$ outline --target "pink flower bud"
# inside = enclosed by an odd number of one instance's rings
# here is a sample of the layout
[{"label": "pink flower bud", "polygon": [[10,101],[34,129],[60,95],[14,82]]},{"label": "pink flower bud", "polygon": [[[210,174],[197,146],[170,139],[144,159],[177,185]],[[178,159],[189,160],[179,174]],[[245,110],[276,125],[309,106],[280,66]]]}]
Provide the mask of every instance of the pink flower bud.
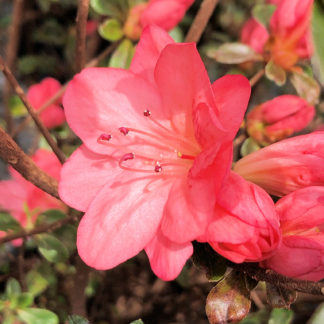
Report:
[{"label": "pink flower bud", "polygon": [[258,186],[246,181],[241,177],[233,172],[231,172],[228,182],[222,188],[220,197],[217,201],[213,220],[208,227],[207,240],[212,247],[220,254],[232,261],[238,263],[249,261],[255,262],[269,257],[277,247],[281,237],[279,227],[279,220],[272,200],[268,194]]},{"label": "pink flower bud", "polygon": [[[27,98],[35,110],[38,110],[61,89],[61,85],[56,79],[48,77],[41,81],[40,83],[33,85],[28,89]],[[65,117],[63,109],[60,106],[62,100],[63,99],[59,98],[52,104],[47,107],[44,111],[40,113],[40,117],[42,121],[47,128],[53,128],[59,126],[65,122]]]},{"label": "pink flower bud", "polygon": [[280,218],[281,229],[283,237],[282,243],[279,248],[273,256],[263,262],[263,266],[270,268],[281,274],[291,277],[316,281],[324,278],[324,187],[309,187],[295,191],[279,200],[275,206]]},{"label": "pink flower bud", "polygon": [[273,143],[291,135],[295,132],[299,131],[306,127],[308,123],[312,120],[315,114],[315,110],[313,106],[309,105],[305,100],[297,96],[291,95],[282,95],[264,103],[252,109],[247,116],[247,130],[250,136],[255,140],[262,145],[267,145]]},{"label": "pink flower bud", "polygon": [[237,162],[234,167],[234,171],[239,174],[247,180],[257,184],[271,194],[278,196],[282,196],[299,189],[309,186],[324,186],[324,132],[317,131],[306,135],[298,136],[278,142],[246,156]]},{"label": "pink flower bud", "polygon": [[269,37],[269,34],[266,28],[260,23],[256,20],[252,18],[251,17],[244,25],[241,31],[241,41],[249,46],[254,49],[256,53],[262,54],[264,49],[264,47]]}]

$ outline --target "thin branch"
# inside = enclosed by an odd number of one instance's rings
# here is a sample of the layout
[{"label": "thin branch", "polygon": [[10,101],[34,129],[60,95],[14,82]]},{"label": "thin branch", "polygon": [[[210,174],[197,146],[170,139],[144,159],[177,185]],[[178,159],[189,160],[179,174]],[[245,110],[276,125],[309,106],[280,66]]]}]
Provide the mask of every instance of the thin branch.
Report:
[{"label": "thin branch", "polygon": [[[100,53],[99,55],[88,62],[85,67],[93,67],[97,65],[100,61],[112,52],[119,45],[121,40],[120,41],[113,43]],[[68,82],[66,82],[59,90],[36,111],[37,116],[38,115],[45,110],[51,105],[56,102],[56,100],[62,96],[67,88]],[[28,124],[32,119],[30,115],[27,115],[18,126],[11,134],[11,135],[14,139]]]},{"label": "thin branch", "polygon": [[[23,20],[23,16],[24,0],[15,0],[13,6],[12,21],[9,28],[8,34],[8,42],[6,48],[6,55],[7,63],[10,69],[13,69],[15,65],[20,37],[20,28]],[[7,80],[3,89],[3,94],[5,110],[5,117],[7,129],[8,132],[11,132],[13,125],[13,121],[9,105],[10,90],[10,86]]]},{"label": "thin branch", "polygon": [[199,10],[186,36],[185,41],[186,42],[194,42],[198,43],[205,28],[218,2],[218,0],[204,0],[201,5]]},{"label": "thin branch", "polygon": [[31,158],[23,152],[17,144],[13,140],[4,130],[0,128],[0,156],[3,160],[9,164],[22,175],[25,179],[29,181],[44,191],[56,198],[60,199],[58,193],[58,187],[57,180],[51,177],[37,166]]},{"label": "thin branch", "polygon": [[25,238],[38,234],[44,233],[48,233],[57,229],[61,227],[66,224],[78,221],[80,217],[77,215],[70,215],[68,216],[50,224],[46,224],[40,225],[33,229],[26,231],[28,230],[23,230],[15,233],[9,234],[1,238],[0,239],[0,244],[1,244],[17,239],[21,238]]},{"label": "thin branch", "polygon": [[65,162],[66,158],[63,153],[59,148],[52,137],[47,129],[41,121],[34,109],[29,103],[25,94],[23,90],[18,83],[16,79],[7,65],[6,65],[1,56],[0,57],[0,69],[4,74],[14,90],[19,97],[22,101],[39,129],[58,158],[62,164]]},{"label": "thin branch", "polygon": [[76,68],[77,72],[81,71],[83,68],[85,64],[86,58],[86,27],[90,0],[79,0],[76,21],[76,53],[75,51],[76,58],[75,56],[76,62]]},{"label": "thin branch", "polygon": [[257,82],[264,76],[265,72],[265,71],[266,70],[262,69],[260,70],[249,80],[250,82],[251,87],[254,87]]}]

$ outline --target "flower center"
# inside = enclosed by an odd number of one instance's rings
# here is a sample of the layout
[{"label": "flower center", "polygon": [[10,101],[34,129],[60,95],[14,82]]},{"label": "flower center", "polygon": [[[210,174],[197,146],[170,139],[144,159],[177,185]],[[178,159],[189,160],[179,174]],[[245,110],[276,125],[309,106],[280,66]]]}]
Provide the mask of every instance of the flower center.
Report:
[{"label": "flower center", "polygon": [[110,133],[104,133],[99,136],[97,140],[98,143],[104,145],[117,149],[118,154],[121,153],[118,164],[121,169],[129,171],[158,174],[178,175],[188,171],[192,165],[195,158],[200,151],[200,148],[197,142],[191,138],[188,138],[166,127],[153,117],[150,110],[143,110],[143,117],[150,121],[149,131],[123,126],[119,127]]}]

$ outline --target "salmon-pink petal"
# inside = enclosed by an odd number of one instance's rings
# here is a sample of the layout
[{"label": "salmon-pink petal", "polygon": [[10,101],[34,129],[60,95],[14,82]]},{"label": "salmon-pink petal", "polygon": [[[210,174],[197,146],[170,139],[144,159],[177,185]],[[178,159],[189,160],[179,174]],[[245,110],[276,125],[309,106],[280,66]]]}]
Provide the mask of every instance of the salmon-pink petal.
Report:
[{"label": "salmon-pink petal", "polygon": [[4,181],[0,181],[0,208],[12,213],[19,213],[22,211],[25,200],[26,202],[27,194],[26,187],[21,185],[20,183],[14,180],[2,180]]},{"label": "salmon-pink petal", "polygon": [[151,0],[148,5],[142,13],[140,20],[142,27],[154,24],[166,30],[170,30],[178,24],[183,17],[187,9],[190,7],[194,0]]},{"label": "salmon-pink petal", "polygon": [[47,128],[54,128],[58,126],[63,124],[65,121],[65,115],[63,110],[60,106],[56,105],[51,105],[44,111],[40,114],[40,117],[42,121]]},{"label": "salmon-pink petal", "polygon": [[79,254],[85,263],[97,269],[109,269],[114,267],[139,253],[153,238],[159,226],[163,211],[164,206],[168,195],[170,184],[154,177],[149,177],[135,178],[136,173],[124,172],[120,176],[114,183],[106,185],[97,195],[90,205],[82,219],[78,228],[77,239],[77,245]]},{"label": "salmon-pink petal", "polygon": [[219,118],[222,125],[227,132],[225,137],[229,139],[227,140],[232,140],[235,136],[239,128],[242,123],[243,119],[249,100],[251,92],[251,87],[249,82],[247,78],[241,75],[227,75],[223,77],[216,80],[212,85],[213,93],[214,91],[215,100],[219,113]]},{"label": "salmon-pink petal", "polygon": [[193,248],[190,242],[179,244],[171,241],[166,238],[160,230],[158,230],[157,233],[151,241],[145,248],[145,250],[149,258],[151,267],[154,273],[160,278],[164,280],[172,280],[176,278],[180,273],[187,260],[189,259],[193,252]]},{"label": "salmon-pink petal", "polygon": [[136,49],[130,68],[131,71],[140,76],[153,83],[154,83],[154,70],[158,59],[161,53],[165,46],[169,44],[174,43],[173,39],[169,36],[167,32],[153,25],[152,25],[145,28],[142,33],[141,37]]},{"label": "salmon-pink petal", "polygon": [[215,129],[222,128],[218,119],[218,112],[215,103],[214,97],[206,70],[196,48],[195,44],[191,43],[185,44],[170,44],[163,50],[157,63],[155,71],[155,79],[161,94],[164,112],[168,119],[170,119],[175,131],[189,138],[196,136],[199,143],[203,146],[208,146],[216,142]]},{"label": "salmon-pink petal", "polygon": [[32,160],[44,171],[56,179],[59,180],[61,169],[61,164],[56,156],[53,152],[43,149],[38,149],[32,157]]},{"label": "salmon-pink petal", "polygon": [[85,211],[101,189],[108,183],[113,183],[119,176],[122,171],[118,166],[118,162],[113,158],[106,155],[100,155],[89,150],[83,145],[82,145],[71,155],[67,162],[63,165],[61,173],[61,180],[59,184],[59,193],[62,200],[64,201],[70,206],[79,210]]},{"label": "salmon-pink petal", "polygon": [[70,126],[89,149],[100,154],[111,153],[111,148],[96,142],[101,134],[110,134],[119,133],[118,129],[121,127],[129,127],[147,129],[149,128],[147,118],[143,117],[143,112],[148,109],[151,111],[155,118],[159,119],[162,115],[160,105],[160,99],[156,89],[142,78],[129,71],[125,70],[108,68],[89,68],[76,75],[70,83],[63,98],[64,107],[67,120]]}]

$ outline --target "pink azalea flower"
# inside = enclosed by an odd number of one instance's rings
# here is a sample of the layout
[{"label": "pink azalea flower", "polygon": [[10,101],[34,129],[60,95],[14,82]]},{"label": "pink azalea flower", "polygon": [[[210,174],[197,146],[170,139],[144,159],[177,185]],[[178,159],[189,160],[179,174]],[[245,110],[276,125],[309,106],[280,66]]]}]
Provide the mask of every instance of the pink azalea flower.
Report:
[{"label": "pink azalea flower", "polygon": [[285,138],[291,135],[295,132],[299,131],[305,128],[313,118],[315,114],[315,108],[307,103],[308,102],[298,96],[290,95],[282,95],[255,107],[247,115],[247,130],[250,136],[259,143],[263,145],[267,145]]},{"label": "pink azalea flower", "polygon": [[279,228],[279,219],[272,200],[268,194],[262,189],[256,185],[245,180],[236,173],[231,172],[229,179],[223,186],[215,208],[215,216],[213,221],[209,224],[206,239],[211,246],[220,254],[232,261],[237,263],[246,262],[253,262],[260,261],[271,256],[281,240],[281,236]]},{"label": "pink azalea flower", "polygon": [[150,0],[146,3],[141,3],[134,6],[130,11],[126,22],[124,26],[124,33],[130,38],[135,40],[139,39],[143,29],[149,25],[156,25],[168,31],[175,27],[181,20],[184,17],[185,13],[195,0]]},{"label": "pink azalea flower", "polygon": [[132,257],[144,249],[149,257],[152,269],[161,279],[170,280],[176,277],[192,253],[191,241],[205,233],[209,219],[213,216],[215,201],[220,187],[228,175],[232,158],[232,141],[242,121],[250,93],[250,85],[245,77],[238,75],[228,75],[218,80],[211,85],[206,71],[194,44],[175,44],[168,34],[157,27],[152,26],[145,29],[136,51],[130,70],[103,68],[85,69],[70,82],[63,100],[68,123],[84,143],[63,166],[59,188],[60,197],[69,205],[86,212],[78,227],[77,245],[80,256],[89,265],[98,269],[110,269]]},{"label": "pink azalea flower", "polygon": [[290,277],[294,277],[307,280],[317,281],[324,278],[324,187],[308,187],[296,191],[279,200],[276,205],[276,209],[280,217],[281,230],[283,237],[282,244],[273,256],[262,263],[264,267],[272,269],[279,273]]},{"label": "pink azalea flower", "polygon": [[[65,207],[63,203],[38,188],[24,178],[15,170],[11,167],[8,168],[12,179],[0,181],[0,208],[8,212],[20,223],[22,227],[31,226],[36,221],[37,217],[40,213],[49,209],[59,209],[65,211]],[[61,165],[53,152],[39,149],[32,157],[32,160],[43,170],[55,178],[59,180]],[[26,215],[26,210],[30,214]]]},{"label": "pink azalea flower", "polygon": [[[48,77],[44,79],[39,83],[32,86],[28,89],[27,98],[35,110],[39,110],[43,104],[44,104],[60,90],[61,85],[56,79]],[[40,113],[40,117],[42,121],[47,128],[54,128],[64,123],[65,121],[65,116],[63,110],[60,106],[61,102],[61,97],[53,104],[48,107],[42,112]]]},{"label": "pink azalea flower", "polygon": [[298,189],[310,186],[324,186],[324,132],[317,131],[310,134],[295,137],[283,140],[252,153],[239,160],[234,167],[234,171],[239,174],[247,180],[255,183],[263,188],[269,193],[278,196],[283,196]]},{"label": "pink azalea flower", "polygon": [[248,45],[256,51],[258,53],[263,55],[264,47],[269,38],[269,34],[267,30],[263,25],[253,18],[250,18],[244,25],[241,31],[241,41],[244,43]]}]

